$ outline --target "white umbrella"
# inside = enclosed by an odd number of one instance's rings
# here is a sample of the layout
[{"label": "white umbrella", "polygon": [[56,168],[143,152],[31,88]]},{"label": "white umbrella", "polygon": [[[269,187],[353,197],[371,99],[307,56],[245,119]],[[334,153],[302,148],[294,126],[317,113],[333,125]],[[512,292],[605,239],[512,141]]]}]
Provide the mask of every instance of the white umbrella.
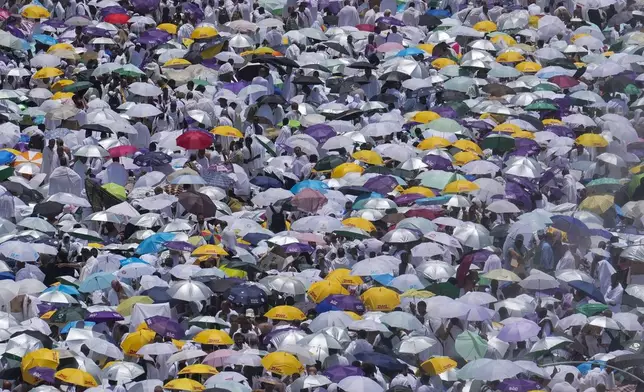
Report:
[{"label": "white umbrella", "polygon": [[492,245],[492,238],[487,230],[483,225],[467,222],[463,225],[455,228],[453,236],[464,245],[472,248],[475,250],[483,248]]},{"label": "white umbrella", "polygon": [[110,156],[109,152],[103,148],[97,145],[84,145],[75,150],[73,153],[74,156],[84,157],[91,158],[105,158]]},{"label": "white umbrella", "polygon": [[351,330],[373,332],[390,333],[389,329],[383,324],[377,321],[369,319],[365,319],[361,320],[352,321],[347,328]]},{"label": "white umbrella", "polygon": [[141,277],[145,275],[149,275],[153,274],[156,270],[153,266],[145,264],[139,263],[133,263],[127,265],[123,267],[117,272],[117,276],[123,278],[129,278],[133,279]]},{"label": "white umbrella", "polygon": [[17,226],[38,231],[45,233],[54,233],[58,230],[56,228],[42,218],[32,217],[28,217],[18,222]]},{"label": "white umbrella", "polygon": [[464,295],[458,298],[457,301],[462,302],[466,304],[478,306],[485,305],[498,301],[493,295],[485,292],[469,292]]},{"label": "white umbrella", "polygon": [[506,200],[496,200],[487,206],[486,209],[493,212],[502,214],[505,213],[521,213],[520,209],[514,204]]},{"label": "white umbrella", "polygon": [[137,355],[143,356],[144,355],[170,355],[178,351],[178,350],[173,344],[169,343],[152,343],[144,346],[137,351]]},{"label": "white umbrella", "polygon": [[621,325],[614,319],[609,318],[605,316],[595,316],[588,319],[588,324],[591,325],[606,329],[611,329],[618,330],[623,329]]},{"label": "white umbrella", "polygon": [[342,311],[329,311],[318,315],[309,325],[309,329],[312,331],[317,332],[329,327],[338,327],[345,328],[351,324],[354,321],[349,315]]},{"label": "white umbrella", "polygon": [[562,336],[550,336],[541,339],[534,344],[530,350],[531,353],[535,352],[544,351],[548,351],[561,344],[570,343],[572,341]]},{"label": "white umbrella", "polygon": [[34,262],[38,260],[39,254],[33,248],[29,247],[26,243],[18,241],[10,241],[0,244],[0,253],[4,256],[11,259],[18,261],[29,262]]},{"label": "white umbrella", "polygon": [[82,197],[73,194],[62,192],[57,193],[52,195],[47,198],[46,201],[51,201],[66,205],[69,205],[81,207],[92,207],[88,200]]},{"label": "white umbrella", "polygon": [[136,82],[129,85],[128,90],[136,95],[147,97],[154,97],[158,96],[162,94],[162,90],[158,87],[154,85],[149,83],[140,82]]},{"label": "white umbrella", "polygon": [[393,328],[397,328],[409,331],[418,330],[422,330],[423,326],[417,318],[412,314],[400,311],[394,311],[385,315],[380,318],[380,322],[388,326]]},{"label": "white umbrella", "polygon": [[438,260],[430,260],[420,264],[416,267],[416,271],[419,276],[432,280],[437,281],[444,281],[452,277],[456,273],[456,269],[448,263]]},{"label": "white umbrella", "polygon": [[507,360],[497,360],[485,358],[470,361],[457,372],[459,378],[465,380],[495,381],[513,378],[524,370],[511,361]]},{"label": "white umbrella", "polygon": [[144,104],[139,104],[127,110],[125,114],[130,117],[138,118],[154,117],[163,113],[153,105],[142,103]]},{"label": "white umbrella", "polygon": [[451,298],[443,296],[435,296],[425,300],[428,313],[433,315],[433,317],[443,318],[464,317],[470,310],[472,306],[456,301]]},{"label": "white umbrella", "polygon": [[195,281],[186,280],[177,282],[171,285],[167,292],[172,298],[190,302],[193,301],[202,301],[211,297],[213,293],[205,284]]},{"label": "white umbrella", "polygon": [[421,236],[419,231],[402,228],[398,228],[388,232],[383,236],[381,240],[388,243],[401,244],[413,242],[419,240]]},{"label": "white umbrella", "polygon": [[534,269],[530,271],[530,275],[518,284],[525,289],[532,290],[543,290],[559,288],[560,284],[555,278],[547,274]]},{"label": "white umbrella", "polygon": [[612,314],[612,319],[614,319],[618,324],[622,326],[624,330],[629,331],[636,332],[641,331],[644,329],[638,320],[638,315],[633,313],[620,312]]},{"label": "white umbrella", "polygon": [[287,199],[293,197],[294,195],[291,191],[280,188],[271,188],[263,192],[259,193],[251,199],[254,205],[261,207],[265,207],[275,203],[280,200]]},{"label": "white umbrella", "polygon": [[425,351],[429,350],[433,348],[437,348],[441,345],[437,340],[427,336],[411,336],[402,340],[397,346],[394,350],[400,354],[406,354],[417,355]]},{"label": "white umbrella", "polygon": [[103,369],[103,376],[109,380],[115,381],[128,382],[140,376],[145,373],[145,372],[141,365],[135,363],[118,361],[120,362],[113,362],[111,363]]},{"label": "white umbrella", "polygon": [[383,392],[384,390],[380,385],[371,379],[366,377],[360,376],[350,376],[343,379],[338,383],[338,387],[345,391],[358,392]]},{"label": "white umbrella", "polygon": [[100,339],[90,339],[84,343],[90,350],[94,352],[108,357],[114,359],[119,360],[124,358],[124,355],[121,349],[115,345],[107,341]]},{"label": "white umbrella", "polygon": [[263,279],[259,282],[278,292],[294,296],[299,295],[305,294],[307,289],[305,284],[300,280],[296,278],[287,276],[269,276]]},{"label": "white umbrella", "polygon": [[171,364],[176,362],[185,361],[190,361],[188,360],[204,357],[208,354],[204,351],[199,349],[192,349],[190,350],[182,350],[175,353],[170,356],[166,362],[167,364]]},{"label": "white umbrella", "polygon": [[[577,281],[579,280],[590,283],[594,283],[594,278],[584,272],[578,270],[570,269],[564,269],[555,272],[555,277],[559,280],[566,282]],[[626,291],[628,293],[629,288],[633,286],[629,285]]]},{"label": "white umbrella", "polygon": [[561,319],[557,323],[555,327],[564,331],[572,327],[577,326],[585,326],[588,322],[588,318],[584,315],[580,313],[576,313]]}]

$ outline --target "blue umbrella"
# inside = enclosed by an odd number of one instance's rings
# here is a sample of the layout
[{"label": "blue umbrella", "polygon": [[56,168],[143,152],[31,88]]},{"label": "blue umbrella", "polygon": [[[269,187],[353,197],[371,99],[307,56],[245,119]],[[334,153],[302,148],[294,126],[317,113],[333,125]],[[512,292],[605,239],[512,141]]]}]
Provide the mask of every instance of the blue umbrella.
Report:
[{"label": "blue umbrella", "polygon": [[348,295],[336,294],[338,295],[329,295],[321,302],[315,308],[316,312],[321,313],[334,310],[351,311],[361,314],[366,311],[364,304],[356,297]]},{"label": "blue umbrella", "polygon": [[90,293],[98,290],[102,290],[111,287],[111,282],[117,279],[112,273],[103,272],[99,272],[91,275],[81,282],[78,291],[85,293]]},{"label": "blue umbrella", "polygon": [[149,263],[139,258],[133,257],[129,257],[131,258],[124,259],[120,261],[120,266],[122,267],[130,264],[137,263],[149,264]]},{"label": "blue umbrella", "polygon": [[355,358],[360,361],[365,362],[371,363],[379,368],[388,372],[396,372],[400,371],[407,366],[390,356],[381,353],[375,352],[363,352],[355,355]]},{"label": "blue umbrella", "polygon": [[80,295],[80,293],[77,288],[73,286],[60,284],[61,285],[52,286],[47,288],[44,292],[58,291],[69,295]]},{"label": "blue umbrella", "polygon": [[237,306],[244,307],[260,307],[267,303],[267,296],[266,292],[257,286],[248,284],[241,284],[232,287],[224,293],[224,297]]},{"label": "blue umbrella", "polygon": [[604,295],[599,291],[599,289],[592,284],[584,281],[569,281],[568,285],[578,291],[582,292],[588,297],[598,302],[605,303]]},{"label": "blue umbrella", "polygon": [[391,274],[381,274],[377,275],[372,275],[371,277],[377,282],[384,286],[388,286],[394,278]]},{"label": "blue umbrella", "polygon": [[34,40],[45,45],[51,46],[57,43],[57,40],[53,37],[48,35],[42,34],[37,34],[33,35]]},{"label": "blue umbrella", "polygon": [[334,366],[327,369],[322,374],[327,377],[332,381],[336,383],[347,377],[354,376],[363,376],[364,372],[358,367],[337,365],[339,366]]},{"label": "blue umbrella", "polygon": [[0,165],[8,165],[12,163],[16,158],[16,156],[10,152],[4,150],[0,150]]},{"label": "blue umbrella", "polygon": [[327,184],[321,181],[317,180],[305,180],[298,183],[290,189],[292,193],[296,194],[307,188],[311,189],[316,190],[324,194],[328,188],[329,188]]},{"label": "blue umbrella", "polygon": [[423,55],[426,53],[422,50],[414,47],[410,47],[402,50],[397,53],[396,56],[399,57],[412,56],[419,55]]},{"label": "blue umbrella", "polygon": [[431,15],[442,19],[443,18],[447,18],[451,16],[451,14],[448,10],[438,9],[431,9],[426,12],[427,15]]},{"label": "blue umbrella", "polygon": [[281,188],[283,184],[282,183],[282,182],[275,178],[266,176],[257,176],[250,180],[250,183],[254,185],[264,189],[271,188]]},{"label": "blue umbrella", "polygon": [[136,254],[143,255],[141,254],[157,253],[161,251],[164,247],[165,242],[173,240],[176,234],[174,233],[157,233],[147,238],[142,242],[140,243],[135,252]]},{"label": "blue umbrella", "polygon": [[153,287],[149,289],[142,292],[141,291],[141,295],[149,296],[155,303],[164,303],[169,302],[173,299],[167,292],[167,288],[161,287]]},{"label": "blue umbrella", "polygon": [[0,275],[0,280],[15,280],[15,277],[13,273],[9,272],[1,272]]},{"label": "blue umbrella", "polygon": [[557,229],[561,230],[567,233],[570,239],[575,242],[584,237],[589,237],[591,234],[590,229],[580,220],[576,218],[569,216],[559,215],[555,215],[550,218],[552,222],[552,226]]},{"label": "blue umbrella", "polygon": [[66,324],[60,331],[61,334],[69,333],[70,329],[73,328],[87,329],[91,331],[92,327],[96,325],[96,323],[92,321],[87,321],[79,320],[77,321],[72,321]]}]

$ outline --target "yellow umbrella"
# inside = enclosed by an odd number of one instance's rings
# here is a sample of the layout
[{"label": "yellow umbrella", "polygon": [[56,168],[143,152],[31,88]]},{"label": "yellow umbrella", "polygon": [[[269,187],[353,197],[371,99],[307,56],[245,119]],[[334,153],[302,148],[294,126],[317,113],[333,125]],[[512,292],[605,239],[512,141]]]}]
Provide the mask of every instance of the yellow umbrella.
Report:
[{"label": "yellow umbrella", "polygon": [[271,48],[267,47],[261,47],[256,49],[248,51],[243,52],[240,54],[241,56],[252,55],[274,55],[280,52],[277,52]]},{"label": "yellow umbrella", "polygon": [[21,155],[23,153],[20,151],[15,149],[9,148],[2,148],[4,149],[0,149],[0,150],[4,151],[8,151],[9,152],[17,157]]},{"label": "yellow umbrella", "polygon": [[421,111],[417,113],[411,118],[412,121],[422,123],[428,123],[441,117],[440,116],[440,115],[432,111]]},{"label": "yellow umbrella", "polygon": [[504,42],[509,46],[516,45],[517,43],[515,39],[508,35],[504,33],[502,34],[497,34],[490,38],[490,41],[495,44],[502,42]]},{"label": "yellow umbrella", "polygon": [[104,245],[103,244],[95,243],[89,243],[88,242],[87,247],[92,248],[100,249],[104,247]]},{"label": "yellow umbrella", "polygon": [[481,276],[491,280],[506,281],[515,282],[519,282],[522,280],[518,275],[511,271],[504,269],[496,269],[491,271]]},{"label": "yellow umbrella", "polygon": [[527,61],[525,61],[516,65],[515,68],[519,71],[525,73],[535,73],[539,71],[543,67],[539,64],[534,62]]},{"label": "yellow umbrella", "polygon": [[68,43],[58,43],[49,47],[47,51],[49,53],[60,50],[65,51],[73,51],[75,50],[74,46]]},{"label": "yellow umbrella", "polygon": [[242,278],[242,279],[247,277],[247,273],[245,271],[237,269],[229,268],[221,265],[220,270],[221,270],[227,275],[225,276],[231,277]]},{"label": "yellow umbrella", "polygon": [[468,151],[462,151],[457,153],[453,156],[454,160],[454,164],[457,165],[461,166],[466,164],[472,161],[480,160],[481,158],[476,154],[472,152]]},{"label": "yellow umbrella", "polygon": [[493,128],[493,131],[500,132],[502,132],[513,133],[521,131],[521,129],[518,125],[511,123],[502,123]]},{"label": "yellow umbrella", "polygon": [[372,150],[361,150],[353,153],[352,156],[353,158],[362,162],[372,165],[383,165],[384,162],[381,156],[376,152]]},{"label": "yellow umbrella", "polygon": [[637,174],[641,173],[644,169],[644,164],[633,167],[628,171],[633,174]]},{"label": "yellow umbrella", "polygon": [[369,221],[361,217],[351,217],[343,220],[342,222],[345,226],[356,227],[368,232],[376,231],[375,225]]},{"label": "yellow umbrella", "polygon": [[550,118],[552,119],[545,119],[541,122],[545,125],[562,125],[564,124],[563,121],[562,121],[558,119],[554,119]]},{"label": "yellow umbrella", "polygon": [[270,372],[285,376],[288,375],[298,374],[304,371],[304,367],[296,357],[289,353],[277,351],[270,353],[264,357],[261,361],[262,364],[265,369]]},{"label": "yellow umbrella", "polygon": [[166,383],[163,387],[164,389],[185,391],[192,392],[199,392],[205,390],[205,386],[195,380],[188,378],[177,378],[179,379],[174,379]]},{"label": "yellow umbrella", "polygon": [[59,69],[52,67],[45,67],[36,72],[33,76],[34,79],[39,79],[52,78],[63,75],[63,72]]},{"label": "yellow umbrella", "polygon": [[52,310],[47,312],[46,312],[39,317],[44,320],[49,320],[53,315],[56,311],[57,310]]},{"label": "yellow umbrella", "polygon": [[493,32],[497,30],[497,24],[491,21],[481,21],[476,23],[473,27],[476,30],[480,32],[488,33]]},{"label": "yellow umbrella", "polygon": [[117,306],[116,311],[124,316],[130,316],[132,311],[133,306],[138,303],[147,304],[151,304],[155,302],[148,296],[133,296],[123,301]]},{"label": "yellow umbrella", "polygon": [[452,144],[453,146],[460,149],[464,151],[468,151],[473,152],[477,154],[482,154],[482,149],[475,143],[469,140],[461,139]]},{"label": "yellow umbrella", "polygon": [[50,13],[44,6],[32,4],[25,7],[21,13],[21,17],[32,19],[42,19],[50,17]]},{"label": "yellow umbrella", "polygon": [[55,378],[59,380],[64,384],[71,384],[87,388],[90,387],[96,387],[99,385],[91,374],[85,371],[79,369],[73,368],[66,368],[61,370],[60,370],[55,373]]},{"label": "yellow umbrella", "polygon": [[472,182],[465,180],[458,180],[448,184],[443,190],[444,193],[466,193],[474,191],[479,189],[478,185]]},{"label": "yellow umbrella", "polygon": [[212,133],[216,135],[225,136],[236,138],[243,138],[243,136],[242,132],[235,128],[231,126],[219,126],[211,130]]},{"label": "yellow umbrella", "polygon": [[525,57],[520,53],[515,51],[509,51],[503,53],[498,56],[497,55],[496,61],[501,63],[505,62],[512,63],[518,63],[524,61],[525,61]]},{"label": "yellow umbrella", "polygon": [[206,244],[208,245],[203,245],[197,248],[193,251],[191,255],[194,256],[218,255],[225,256],[229,253],[223,249],[220,245]]},{"label": "yellow umbrella", "polygon": [[299,309],[293,306],[284,305],[278,306],[272,308],[267,312],[263,315],[269,319],[287,321],[302,320],[306,319],[306,315]]},{"label": "yellow umbrella", "polygon": [[398,293],[390,289],[382,287],[373,287],[363,293],[360,297],[364,303],[366,308],[371,311],[393,311],[396,307],[400,305],[400,297]]},{"label": "yellow umbrella", "polygon": [[158,29],[168,32],[167,33],[175,35],[176,34],[178,29],[177,25],[170,23],[162,23],[157,26],[157,30]]},{"label": "yellow umbrella", "polygon": [[596,195],[588,197],[582,201],[579,205],[579,210],[585,210],[590,211],[598,215],[600,215],[604,213],[612,208],[614,204],[614,196],[610,195]]},{"label": "yellow umbrella", "polygon": [[324,280],[313,283],[309,288],[307,292],[309,296],[314,302],[318,303],[325,299],[328,295],[341,294],[348,295],[349,293],[339,282],[335,281],[328,280]]},{"label": "yellow umbrella", "polygon": [[426,290],[410,289],[399,296],[402,298],[430,298],[435,296],[435,294],[431,292]]},{"label": "yellow umbrella", "polygon": [[531,139],[531,140],[535,139],[535,138],[534,134],[528,131],[522,130],[511,134],[510,136],[514,137],[515,138],[520,138]]},{"label": "yellow umbrella", "polygon": [[212,329],[200,331],[193,339],[194,341],[201,344],[216,345],[231,345],[234,343],[232,339],[225,331]]},{"label": "yellow umbrella", "polygon": [[214,375],[219,373],[215,367],[204,364],[194,364],[185,367],[177,373],[181,375],[188,374],[209,374]]},{"label": "yellow umbrella", "polygon": [[446,147],[451,145],[450,141],[444,138],[435,136],[422,140],[417,146],[419,149],[426,150]]},{"label": "yellow umbrella", "polygon": [[69,79],[61,79],[57,81],[52,85],[51,86],[51,91],[54,92],[60,91],[63,87],[70,85],[74,83],[74,81]]},{"label": "yellow umbrella", "polygon": [[218,35],[218,31],[214,28],[209,26],[200,26],[202,27],[197,27],[191,34],[190,38],[193,39],[207,39],[212,38]]},{"label": "yellow umbrella", "polygon": [[450,358],[445,356],[440,356],[431,358],[423,362],[420,366],[423,371],[428,374],[432,376],[438,375],[443,373],[449,370],[457,367],[457,362]]},{"label": "yellow umbrella", "polygon": [[420,44],[416,46],[418,48],[428,53],[428,54],[432,54],[435,44],[427,43],[423,43],[425,44]]},{"label": "yellow umbrella", "polygon": [[404,190],[403,190],[402,194],[419,194],[424,196],[428,198],[435,197],[435,193],[430,189],[425,187],[419,186],[413,186]]},{"label": "yellow umbrella", "polygon": [[72,92],[66,92],[58,91],[60,92],[56,92],[51,98],[52,100],[63,99],[71,99],[74,95],[74,93]]},{"label": "yellow umbrella", "polygon": [[126,355],[135,356],[138,351],[144,346],[152,342],[156,335],[156,333],[149,329],[143,329],[133,332],[129,333],[126,338],[122,341],[120,346],[123,350]]},{"label": "yellow umbrella", "polygon": [[20,367],[22,376],[25,381],[32,385],[37,384],[39,380],[30,374],[29,370],[35,367],[44,367],[52,369],[56,369],[59,364],[59,353],[54,350],[44,348],[29,352],[22,358]]},{"label": "yellow umbrella", "polygon": [[587,133],[580,136],[576,139],[576,143],[580,144],[586,147],[606,147],[608,144],[607,140],[602,136],[598,134]]},{"label": "yellow umbrella", "polygon": [[360,285],[364,283],[360,276],[356,276],[350,275],[351,270],[344,268],[338,268],[328,274],[325,278],[325,280],[334,281],[339,283],[342,285],[352,286],[356,286]]},{"label": "yellow umbrella", "polygon": [[357,164],[353,163],[343,163],[333,169],[331,173],[331,178],[343,178],[346,174],[354,172],[359,173],[364,173],[364,168]]},{"label": "yellow umbrella", "polygon": [[167,61],[163,64],[163,67],[170,68],[176,68],[180,69],[191,65],[193,64],[189,61],[185,59],[181,58],[175,58]]},{"label": "yellow umbrella", "polygon": [[540,16],[538,15],[533,15],[529,16],[529,26],[535,28],[535,29],[538,28],[538,23],[540,19]]},{"label": "yellow umbrella", "polygon": [[432,66],[437,69],[441,69],[447,66],[452,65],[457,65],[457,63],[453,60],[446,58],[438,58],[431,62]]}]

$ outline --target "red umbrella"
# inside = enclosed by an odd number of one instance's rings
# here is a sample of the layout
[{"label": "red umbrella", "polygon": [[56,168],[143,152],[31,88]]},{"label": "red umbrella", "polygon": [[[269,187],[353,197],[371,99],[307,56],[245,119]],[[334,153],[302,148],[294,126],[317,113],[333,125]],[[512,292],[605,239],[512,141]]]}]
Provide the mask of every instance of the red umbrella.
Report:
[{"label": "red umbrella", "polygon": [[211,134],[200,131],[195,130],[191,131],[186,131],[175,140],[177,145],[186,149],[205,149],[209,147],[213,142],[213,138]]},{"label": "red umbrella", "polygon": [[8,19],[11,15],[9,11],[7,9],[1,8],[0,11],[0,20],[4,20]]},{"label": "red umbrella", "polygon": [[134,154],[137,150],[137,148],[133,146],[129,145],[124,145],[120,146],[114,147],[108,150],[109,154],[113,158],[121,157]]},{"label": "red umbrella", "polygon": [[312,213],[316,212],[329,201],[323,194],[318,191],[310,188],[305,188],[291,199],[291,204],[301,211]]},{"label": "red umbrella", "polygon": [[125,24],[129,21],[130,17],[128,15],[124,14],[120,14],[116,13],[117,14],[111,14],[104,17],[104,21],[109,23],[116,24]]},{"label": "red umbrella", "polygon": [[578,85],[579,81],[570,76],[566,75],[557,75],[559,76],[555,76],[548,79],[549,82],[556,84],[561,88],[564,89],[570,88]]},{"label": "red umbrella", "polygon": [[375,30],[375,25],[365,24],[359,24],[355,27],[360,31],[374,32]]}]

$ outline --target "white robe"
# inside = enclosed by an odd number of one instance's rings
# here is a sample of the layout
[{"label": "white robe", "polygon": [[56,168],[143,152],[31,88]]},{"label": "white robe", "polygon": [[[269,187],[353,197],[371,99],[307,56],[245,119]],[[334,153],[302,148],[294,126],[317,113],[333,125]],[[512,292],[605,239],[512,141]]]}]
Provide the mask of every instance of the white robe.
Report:
[{"label": "white robe", "polygon": [[562,189],[564,194],[562,197],[562,203],[568,202],[570,203],[577,204],[577,200],[576,179],[570,174],[564,175],[564,183]]},{"label": "white robe", "polygon": [[117,185],[125,186],[127,182],[129,176],[127,171],[121,163],[112,162],[105,170],[96,177],[101,178],[103,184],[112,183],[119,184]]},{"label": "white robe", "polygon": [[610,263],[606,260],[600,260],[596,268],[597,277],[600,291],[604,296],[608,292],[611,286],[611,277],[616,271]]},{"label": "white robe", "polygon": [[358,12],[356,8],[350,5],[346,5],[340,10],[338,14],[338,27],[347,26],[355,26],[360,24],[360,20]]},{"label": "white robe", "polygon": [[556,271],[562,270],[565,269],[575,269],[576,265],[575,260],[569,249],[562,257],[558,262],[556,266]]},{"label": "white robe", "polygon": [[608,304],[612,312],[620,312],[621,310],[622,297],[624,292],[624,290],[620,283],[616,287],[610,288],[605,295],[605,300],[607,305]]},{"label": "white robe", "polygon": [[47,178],[49,177],[51,173],[55,168],[59,166],[59,158],[56,150],[50,149],[47,145],[42,152],[43,160],[41,172],[46,174]]}]

